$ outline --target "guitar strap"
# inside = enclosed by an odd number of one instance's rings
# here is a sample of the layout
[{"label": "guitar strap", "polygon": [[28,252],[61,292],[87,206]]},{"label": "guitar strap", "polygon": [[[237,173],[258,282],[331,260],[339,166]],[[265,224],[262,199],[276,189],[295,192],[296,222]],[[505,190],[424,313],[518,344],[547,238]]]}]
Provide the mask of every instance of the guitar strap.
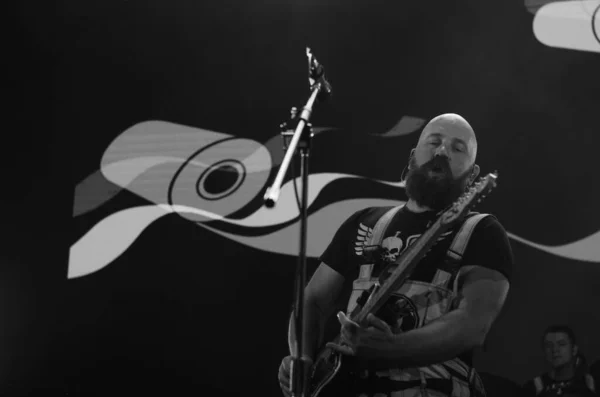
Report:
[{"label": "guitar strap", "polygon": [[[467,216],[460,229],[457,233],[446,254],[449,262],[453,264],[458,265],[461,261],[475,227],[481,220],[490,215],[485,213],[470,212]],[[386,231],[392,219],[405,204],[390,209],[381,216],[376,223],[373,229],[372,235],[367,244],[370,246],[381,246]],[[453,290],[456,294],[458,286],[458,277],[455,277]]]},{"label": "guitar strap", "polygon": [[[471,236],[476,226],[481,220],[490,214],[472,212],[467,215],[467,217],[456,235],[447,252],[447,260],[454,265],[458,266],[463,257],[465,251]],[[471,355],[471,363],[469,371],[468,379],[470,396],[476,396],[475,389],[474,352]],[[453,291],[456,297],[458,294],[458,285],[459,275],[458,273],[454,279]]]},{"label": "guitar strap", "polygon": [[450,247],[447,252],[447,256],[453,261],[457,262],[461,261],[473,231],[478,222],[490,214],[471,212],[467,215],[467,219],[463,223],[460,230],[456,235]]},{"label": "guitar strap", "polygon": [[370,246],[379,246],[382,244],[383,238],[388,227],[391,221],[398,211],[406,205],[402,203],[402,205],[394,207],[389,210],[381,216],[374,226],[372,234],[370,239],[367,244]]},{"label": "guitar strap", "polygon": [[[463,256],[475,227],[481,220],[490,215],[485,213],[470,212],[460,228],[446,253],[448,261],[456,266],[462,261]],[[457,293],[459,276],[457,275],[454,280],[453,291],[455,294]]]}]

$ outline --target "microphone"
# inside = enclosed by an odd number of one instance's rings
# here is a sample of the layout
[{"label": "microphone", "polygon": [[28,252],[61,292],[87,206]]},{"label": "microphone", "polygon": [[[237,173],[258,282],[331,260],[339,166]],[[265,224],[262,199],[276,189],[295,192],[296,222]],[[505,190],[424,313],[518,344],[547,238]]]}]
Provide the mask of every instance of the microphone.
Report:
[{"label": "microphone", "polygon": [[308,58],[309,76],[309,81],[311,88],[317,83],[321,83],[321,88],[317,96],[318,99],[322,101],[326,100],[332,93],[332,88],[330,84],[325,77],[325,70],[323,66],[318,62],[316,58],[312,53],[309,47],[306,47],[306,53]]}]

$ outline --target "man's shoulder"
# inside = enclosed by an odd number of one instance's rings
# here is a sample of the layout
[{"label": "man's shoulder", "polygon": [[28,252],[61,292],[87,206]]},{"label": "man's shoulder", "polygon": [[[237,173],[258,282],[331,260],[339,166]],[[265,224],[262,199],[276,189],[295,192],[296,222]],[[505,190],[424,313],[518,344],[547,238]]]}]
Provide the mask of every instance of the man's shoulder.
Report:
[{"label": "man's shoulder", "polygon": [[482,218],[478,223],[478,227],[481,228],[498,227],[504,229],[502,224],[496,215],[492,213],[478,212],[470,212],[467,217],[472,217],[479,216]]},{"label": "man's shoulder", "polygon": [[551,379],[548,374],[545,372],[537,375],[531,378],[523,384],[523,388],[529,391],[539,393],[544,390],[544,386],[551,382]]},{"label": "man's shoulder", "polygon": [[495,237],[493,236],[507,238],[508,235],[506,230],[503,225],[497,217],[497,216],[491,213],[483,213],[473,212],[469,215],[474,218],[474,217],[479,215],[481,219],[479,219],[472,232],[477,235],[484,235],[493,238]]},{"label": "man's shoulder", "polygon": [[522,388],[528,391],[535,391],[536,387],[535,388],[534,380],[536,377],[529,379],[522,384]]}]

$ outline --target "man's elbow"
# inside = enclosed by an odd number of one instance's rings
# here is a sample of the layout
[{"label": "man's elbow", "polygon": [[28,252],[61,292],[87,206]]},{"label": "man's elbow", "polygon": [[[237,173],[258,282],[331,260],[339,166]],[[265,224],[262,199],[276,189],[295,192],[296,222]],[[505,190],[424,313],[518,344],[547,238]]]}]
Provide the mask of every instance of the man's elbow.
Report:
[{"label": "man's elbow", "polygon": [[470,344],[469,348],[472,349],[478,349],[483,347],[489,330],[489,327],[485,327],[481,326],[475,329],[472,333],[470,339]]},{"label": "man's elbow", "polygon": [[468,332],[468,344],[470,349],[477,348],[482,348],[484,345],[488,334],[491,328],[493,323],[493,319],[483,320],[480,318],[472,321],[472,325],[470,328],[470,332]]},{"label": "man's elbow", "polygon": [[454,332],[458,333],[462,351],[468,351],[474,349],[483,347],[485,341],[491,324],[488,322],[484,322],[481,317],[475,316],[465,311],[457,318],[458,322]]},{"label": "man's elbow", "polygon": [[489,304],[484,307],[479,306],[478,310],[467,311],[466,318],[463,324],[469,324],[466,331],[469,340],[470,348],[482,348],[487,338],[488,334],[496,320],[496,319],[502,308],[503,302],[500,301]]}]

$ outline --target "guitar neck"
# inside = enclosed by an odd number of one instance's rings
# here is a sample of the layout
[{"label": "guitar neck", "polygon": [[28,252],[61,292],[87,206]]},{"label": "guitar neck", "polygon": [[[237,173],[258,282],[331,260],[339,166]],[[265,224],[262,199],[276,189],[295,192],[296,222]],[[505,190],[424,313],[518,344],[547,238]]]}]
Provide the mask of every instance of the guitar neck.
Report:
[{"label": "guitar neck", "polygon": [[390,296],[395,291],[404,283],[418,263],[435,243],[440,235],[447,229],[447,225],[443,226],[439,219],[429,228],[412,244],[411,244],[395,262],[397,265],[391,274],[378,289],[373,292],[363,307],[357,307],[357,312],[351,315],[352,320],[360,324],[364,323],[368,314],[377,312]]}]

